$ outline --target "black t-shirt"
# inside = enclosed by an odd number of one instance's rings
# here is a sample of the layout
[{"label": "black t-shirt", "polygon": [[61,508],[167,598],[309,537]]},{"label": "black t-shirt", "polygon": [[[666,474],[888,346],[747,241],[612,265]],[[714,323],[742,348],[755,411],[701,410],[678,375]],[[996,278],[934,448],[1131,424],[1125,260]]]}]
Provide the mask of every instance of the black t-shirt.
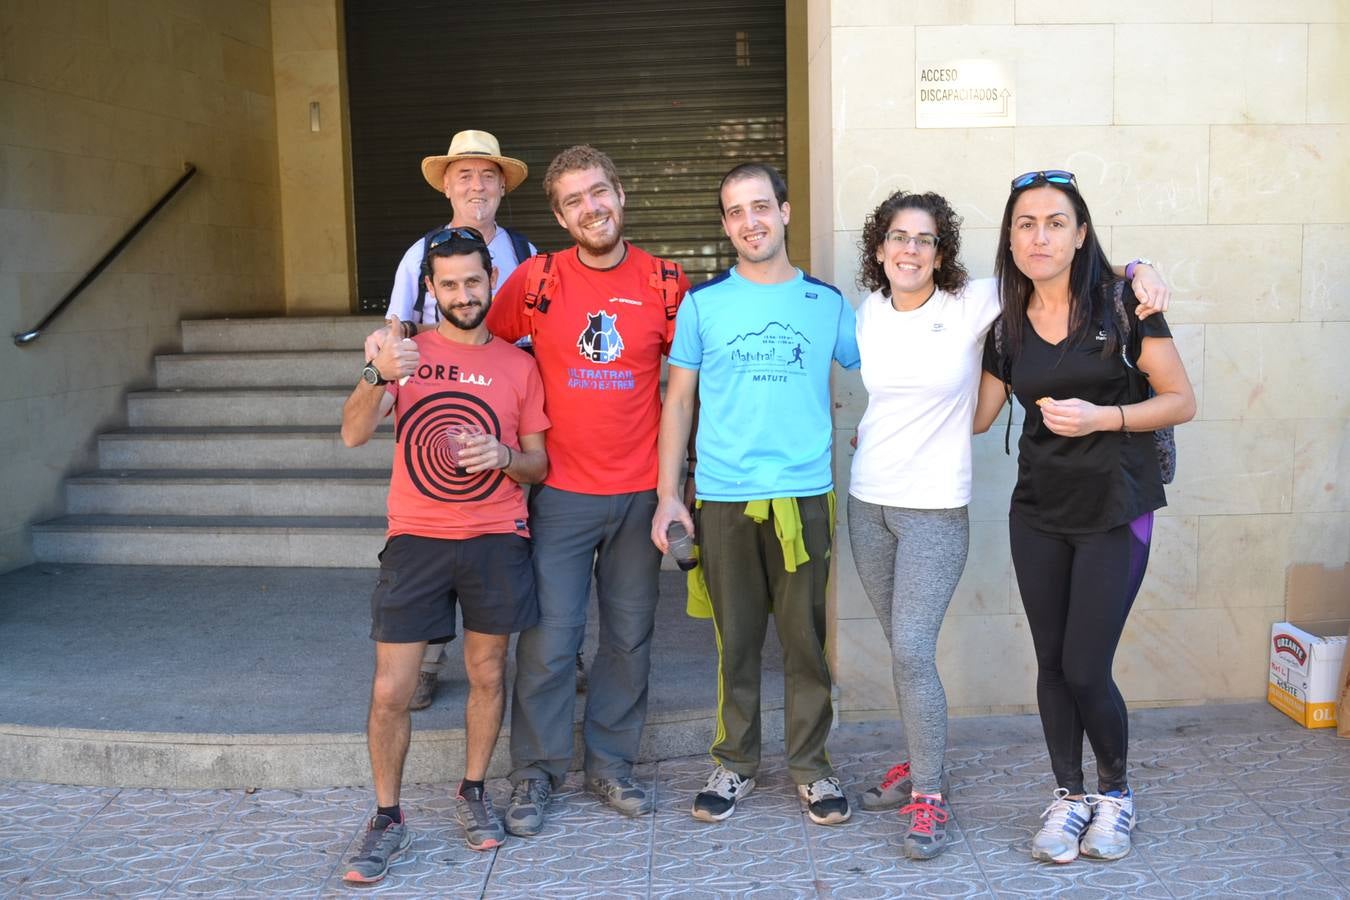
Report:
[{"label": "black t-shirt", "polygon": [[[1092,326],[1083,340],[1073,343],[1072,335],[1054,346],[1041,338],[1029,321],[1025,321],[1021,351],[1011,366],[1011,390],[1027,412],[1019,442],[1018,476],[1012,497],[1012,509],[1039,530],[1061,533],[1104,532],[1167,505],[1152,432],[1098,431],[1082,437],[1059,436],[1046,427],[1036,400],[1045,396],[1060,400],[1076,398],[1106,407],[1144,400],[1139,380],[1127,368],[1119,352],[1103,358],[1101,324]],[[1129,359],[1136,360],[1142,337],[1172,337],[1161,313],[1139,322],[1134,312],[1138,302],[1127,288],[1124,294],[1130,325]],[[983,368],[1001,378],[1003,371],[992,328],[986,341]]]}]

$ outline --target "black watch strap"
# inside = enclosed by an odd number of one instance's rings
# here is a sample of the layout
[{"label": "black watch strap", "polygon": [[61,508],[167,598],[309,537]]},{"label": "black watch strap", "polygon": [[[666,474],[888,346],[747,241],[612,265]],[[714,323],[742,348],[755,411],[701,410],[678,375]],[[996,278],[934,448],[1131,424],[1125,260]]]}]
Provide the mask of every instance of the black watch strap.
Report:
[{"label": "black watch strap", "polygon": [[367,362],[362,371],[362,379],[368,383],[377,386],[387,384],[388,380],[383,378],[379,371],[372,362]]}]

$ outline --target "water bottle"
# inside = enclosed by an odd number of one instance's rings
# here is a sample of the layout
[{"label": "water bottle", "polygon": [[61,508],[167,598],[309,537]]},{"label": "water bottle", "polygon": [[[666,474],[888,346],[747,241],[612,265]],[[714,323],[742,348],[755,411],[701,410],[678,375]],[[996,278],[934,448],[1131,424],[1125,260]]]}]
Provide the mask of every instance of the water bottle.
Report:
[{"label": "water bottle", "polygon": [[681,570],[688,571],[698,565],[698,561],[694,557],[694,540],[680,521],[672,521],[667,529],[668,551]]}]

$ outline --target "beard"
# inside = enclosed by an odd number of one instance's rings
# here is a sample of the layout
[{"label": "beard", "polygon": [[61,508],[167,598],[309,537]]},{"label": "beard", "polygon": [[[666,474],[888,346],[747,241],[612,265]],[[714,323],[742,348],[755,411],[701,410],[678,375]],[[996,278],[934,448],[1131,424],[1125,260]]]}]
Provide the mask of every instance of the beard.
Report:
[{"label": "beard", "polygon": [[583,226],[578,228],[579,234],[572,235],[577,244],[589,253],[597,256],[601,256],[610,252],[623,240],[623,229],[624,219],[622,206],[616,206],[607,214],[611,221],[612,233],[605,235],[597,235],[587,232]]},{"label": "beard", "polygon": [[733,242],[733,246],[741,260],[750,263],[760,263],[771,259],[779,253],[785,243],[781,236],[777,240],[771,233],[756,247],[752,248],[744,242]]},{"label": "beard", "polygon": [[437,302],[437,306],[442,318],[449,322],[455,327],[464,331],[472,331],[478,328],[483,322],[491,305],[490,298],[479,304],[450,308]]}]

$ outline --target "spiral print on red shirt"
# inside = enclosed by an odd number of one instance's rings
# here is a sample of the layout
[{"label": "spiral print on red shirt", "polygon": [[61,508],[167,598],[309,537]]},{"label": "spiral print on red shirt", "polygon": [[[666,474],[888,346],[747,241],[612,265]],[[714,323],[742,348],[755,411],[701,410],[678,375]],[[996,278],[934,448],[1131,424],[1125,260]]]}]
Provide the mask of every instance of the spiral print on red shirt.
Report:
[{"label": "spiral print on red shirt", "polygon": [[492,409],[478,397],[463,392],[447,391],[425,396],[398,417],[396,439],[402,448],[405,465],[411,483],[425,496],[442,502],[467,502],[481,500],[492,494],[506,477],[501,469],[492,469],[470,475],[452,461],[447,427],[457,424],[475,425],[488,434],[500,437],[500,423]]}]

